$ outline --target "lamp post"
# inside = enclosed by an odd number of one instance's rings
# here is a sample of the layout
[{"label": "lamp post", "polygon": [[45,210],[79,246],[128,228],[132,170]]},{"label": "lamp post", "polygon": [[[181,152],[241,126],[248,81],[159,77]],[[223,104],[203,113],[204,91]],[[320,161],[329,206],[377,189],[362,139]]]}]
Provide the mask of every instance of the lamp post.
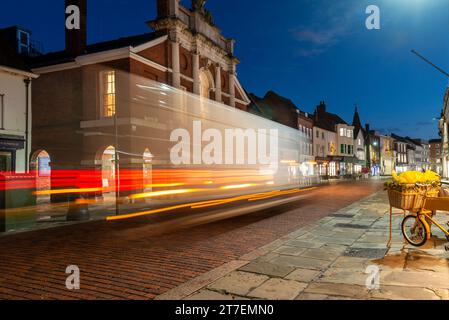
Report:
[{"label": "lamp post", "polygon": [[[447,158],[449,155],[449,148],[448,141],[449,143],[448,128],[448,119],[446,119],[446,114],[449,110],[449,85],[448,87],[445,96],[443,108],[443,113],[442,117],[440,121],[440,129],[442,132],[442,151],[443,173],[443,177],[448,178]],[[411,50],[411,52],[430,65],[444,75],[449,78],[449,73],[448,73],[420,54],[414,50]]]},{"label": "lamp post", "polygon": [[120,179],[119,172],[120,168],[119,163],[119,146],[118,131],[117,114],[117,110],[115,110],[114,115],[114,125],[115,145],[114,160],[115,182],[115,197],[116,215],[119,215],[119,208],[120,188]]}]

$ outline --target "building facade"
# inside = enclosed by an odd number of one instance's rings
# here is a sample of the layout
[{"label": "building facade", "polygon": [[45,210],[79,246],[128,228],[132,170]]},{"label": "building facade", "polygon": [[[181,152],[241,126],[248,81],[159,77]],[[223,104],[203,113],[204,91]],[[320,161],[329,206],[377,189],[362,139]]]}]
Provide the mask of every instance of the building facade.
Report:
[{"label": "building facade", "polygon": [[395,160],[396,160],[394,148],[394,140],[392,137],[384,135],[380,135],[381,160],[380,163],[381,163],[380,168],[380,174],[390,176],[395,169]]},{"label": "building facade", "polygon": [[367,124],[365,129],[366,133],[365,141],[366,145],[367,161],[367,167],[369,168],[371,176],[379,176],[381,173],[381,147],[380,134],[374,130],[371,130],[369,124]]},{"label": "building facade", "polygon": [[449,120],[449,86],[445,92],[442,109],[442,115],[439,123],[439,127],[440,135],[442,138],[442,144],[441,148],[442,158],[442,174],[443,178],[449,178]]},{"label": "building facade", "polygon": [[298,129],[303,139],[301,139],[300,152],[300,167],[303,176],[308,177],[315,177],[317,174],[317,168],[315,158],[313,152],[313,118],[308,114],[298,110]]},{"label": "building facade", "polygon": [[[32,100],[31,91],[33,82],[38,76],[30,71],[25,65],[21,52],[25,53],[25,47],[19,45],[20,41],[20,28],[15,27],[4,30],[0,30],[0,172],[24,173],[29,171],[29,162],[31,150],[31,138]],[[14,35],[14,37],[7,37],[6,35]]]},{"label": "building facade", "polygon": [[411,141],[415,146],[415,162],[416,170],[419,171],[425,171],[430,170],[430,163],[429,159],[430,147],[429,142],[423,139],[411,139]]},{"label": "building facade", "polygon": [[338,174],[339,166],[339,162],[334,160],[337,155],[337,139],[336,132],[328,130],[319,126],[316,123],[313,128],[313,151],[317,165],[317,173],[321,176],[325,176],[336,177]]},{"label": "building facade", "polygon": [[327,112],[325,103],[321,102],[317,107],[314,114],[314,153],[319,169],[320,174],[332,177],[340,177],[354,174],[354,167],[357,162],[354,148],[354,127],[348,124],[336,114]]},{"label": "building facade", "polygon": [[[34,137],[32,149],[36,159],[43,153],[48,155],[51,161],[51,168],[59,170],[82,169],[103,171],[103,186],[109,186],[115,179],[114,163],[115,145],[121,146],[120,168],[149,168],[156,164],[151,162],[152,149],[162,150],[166,142],[158,135],[157,130],[163,130],[167,121],[149,112],[135,101],[146,98],[141,95],[152,88],[136,85],[141,79],[169,85],[177,89],[245,111],[250,101],[237,78],[236,67],[239,61],[234,54],[234,40],[223,37],[220,30],[211,22],[211,17],[203,4],[187,8],[181,5],[179,0],[157,0],[157,18],[149,23],[154,32],[88,45],[86,40],[87,0],[66,0],[66,6],[74,4],[79,6],[81,13],[81,28],[77,30],[66,30],[66,50],[32,58],[33,71],[41,75],[33,88],[33,123]],[[157,140],[150,145],[144,137],[152,137]],[[165,96],[154,103],[164,103]],[[177,100],[176,105],[183,103]]]},{"label": "building facade", "polygon": [[429,157],[430,169],[435,172],[441,175],[442,173],[442,140],[440,139],[433,139],[429,141]]}]

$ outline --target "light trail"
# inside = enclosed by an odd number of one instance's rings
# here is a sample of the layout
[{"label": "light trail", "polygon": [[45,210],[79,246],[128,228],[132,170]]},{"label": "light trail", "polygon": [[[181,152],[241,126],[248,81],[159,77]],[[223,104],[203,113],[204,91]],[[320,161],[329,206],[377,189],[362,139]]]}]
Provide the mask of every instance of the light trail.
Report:
[{"label": "light trail", "polygon": [[163,208],[147,211],[136,213],[128,214],[117,216],[110,216],[106,217],[106,221],[112,221],[123,220],[140,217],[152,215],[159,213],[167,212],[185,208],[189,208],[196,209],[214,206],[217,206],[221,204],[228,203],[237,202],[237,201],[254,199],[253,201],[272,198],[278,196],[304,192],[313,190],[318,188],[313,186],[313,188],[303,189],[295,189],[283,191],[275,192],[271,191],[265,193],[266,197],[262,196],[264,193],[253,194],[225,199],[214,200],[189,203]]},{"label": "light trail", "polygon": [[73,188],[75,189],[63,189],[35,191],[33,194],[39,196],[47,195],[68,194],[92,193],[97,192],[102,192],[104,188],[81,188],[77,189]]},{"label": "light trail", "polygon": [[227,190],[240,189],[249,188],[255,186],[257,186],[257,184],[242,184],[238,185],[232,185],[220,187],[221,190]]},{"label": "light trail", "polygon": [[136,199],[151,198],[164,196],[173,195],[177,195],[195,192],[202,191],[204,191],[200,189],[179,189],[175,190],[169,190],[143,193],[131,195],[128,197],[131,199]]},{"label": "light trail", "polygon": [[169,183],[165,184],[148,184],[144,186],[147,188],[154,188],[171,187],[175,187],[184,186],[187,184],[183,183]]}]

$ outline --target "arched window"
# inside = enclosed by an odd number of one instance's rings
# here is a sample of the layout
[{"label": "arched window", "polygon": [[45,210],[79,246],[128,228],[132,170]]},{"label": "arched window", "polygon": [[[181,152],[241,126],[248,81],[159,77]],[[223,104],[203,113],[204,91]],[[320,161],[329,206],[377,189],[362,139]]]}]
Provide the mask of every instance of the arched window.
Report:
[{"label": "arched window", "polygon": [[101,157],[102,169],[102,185],[106,193],[107,191],[112,192],[115,185],[115,148],[112,146],[108,146],[103,152]]}]

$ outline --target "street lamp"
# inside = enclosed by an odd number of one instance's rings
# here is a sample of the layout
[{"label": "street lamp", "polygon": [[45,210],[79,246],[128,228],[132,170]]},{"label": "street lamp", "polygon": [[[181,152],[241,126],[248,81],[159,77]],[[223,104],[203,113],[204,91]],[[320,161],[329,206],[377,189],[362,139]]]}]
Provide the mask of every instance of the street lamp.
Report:
[{"label": "street lamp", "polygon": [[[447,120],[445,115],[446,111],[449,106],[449,85],[446,91],[444,104],[443,109],[443,113],[440,122],[440,129],[441,127],[443,132],[442,135],[442,149],[443,171],[443,177],[446,178],[448,177],[447,158],[449,151],[448,140],[449,142],[448,129],[448,125]],[[411,52],[430,65],[444,75],[449,78],[449,73],[448,73],[414,50],[411,50]]]}]

